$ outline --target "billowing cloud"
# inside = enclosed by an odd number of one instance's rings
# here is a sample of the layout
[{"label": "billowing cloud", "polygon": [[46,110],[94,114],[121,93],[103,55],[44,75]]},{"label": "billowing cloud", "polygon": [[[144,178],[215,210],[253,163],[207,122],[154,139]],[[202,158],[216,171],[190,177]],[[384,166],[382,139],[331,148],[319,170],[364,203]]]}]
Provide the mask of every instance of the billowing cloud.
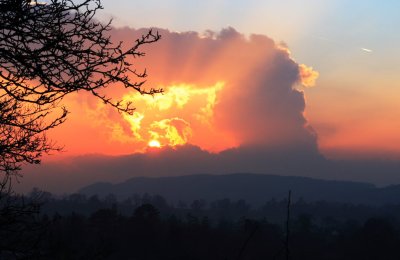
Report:
[{"label": "billowing cloud", "polygon": [[[81,101],[79,110],[86,112],[75,117],[71,116],[71,121],[79,121],[83,131],[87,124],[95,134],[90,138],[102,137],[84,148],[88,138],[81,138],[80,147],[73,148],[77,154],[95,152],[109,154],[122,154],[133,152],[144,151],[151,140],[156,139],[163,145],[181,145],[187,143],[198,146],[208,151],[217,152],[236,147],[253,145],[258,146],[309,146],[313,151],[316,146],[316,137],[304,117],[305,103],[304,94],[298,87],[313,85],[318,75],[312,68],[296,63],[291,57],[287,47],[281,45],[264,35],[255,35],[245,36],[230,27],[218,32],[209,31],[204,33],[190,32],[181,33],[160,29],[161,41],[145,47],[146,56],[133,61],[139,71],[145,68],[149,71],[148,87],[165,89],[165,95],[144,96],[118,88],[108,90],[109,94],[134,103],[137,109],[133,116],[120,115],[105,105],[88,100]],[[147,30],[123,28],[112,30],[113,41],[132,42]],[[62,140],[68,134],[56,130],[53,138]],[[67,142],[66,149],[73,147]],[[119,152],[114,147],[123,147]],[[69,128],[67,122],[63,129]]]}]

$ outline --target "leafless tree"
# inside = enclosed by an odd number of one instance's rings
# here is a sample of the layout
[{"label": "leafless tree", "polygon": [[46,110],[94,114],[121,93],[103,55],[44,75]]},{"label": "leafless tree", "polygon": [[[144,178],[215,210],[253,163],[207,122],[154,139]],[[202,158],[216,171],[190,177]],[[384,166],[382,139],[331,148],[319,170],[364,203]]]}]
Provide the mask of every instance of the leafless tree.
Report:
[{"label": "leafless tree", "polygon": [[[12,194],[12,179],[18,175],[23,163],[38,164],[43,154],[61,149],[46,138],[46,131],[63,123],[68,115],[67,108],[62,106],[62,101],[65,96],[73,92],[86,91],[121,112],[133,113],[134,109],[131,103],[113,99],[103,94],[101,90],[118,85],[135,90],[142,94],[154,94],[162,92],[162,89],[144,88],[146,71],[137,72],[131,61],[145,54],[139,48],[157,41],[161,38],[158,33],[151,30],[133,43],[127,46],[121,42],[114,43],[110,37],[111,23],[103,24],[94,17],[102,7],[100,0],[52,0],[45,2],[26,0],[0,0],[0,178],[0,200]],[[29,207],[28,214],[32,211]]]},{"label": "leafless tree", "polygon": [[21,163],[39,163],[41,155],[57,148],[47,140],[44,133],[64,122],[68,113],[65,107],[60,106],[60,101],[68,94],[82,90],[86,91],[122,112],[131,113],[135,110],[130,103],[112,99],[102,94],[100,90],[119,84],[127,88],[134,89],[143,94],[156,94],[163,90],[143,87],[147,71],[137,72],[129,60],[145,55],[138,49],[143,45],[152,43],[160,39],[160,35],[150,30],[132,45],[124,50],[121,42],[113,43],[108,33],[111,29],[110,24],[103,24],[95,19],[95,14],[102,8],[100,0],[52,0],[47,4],[23,0],[0,0],[0,159],[0,171],[4,173],[16,173],[20,168]]}]

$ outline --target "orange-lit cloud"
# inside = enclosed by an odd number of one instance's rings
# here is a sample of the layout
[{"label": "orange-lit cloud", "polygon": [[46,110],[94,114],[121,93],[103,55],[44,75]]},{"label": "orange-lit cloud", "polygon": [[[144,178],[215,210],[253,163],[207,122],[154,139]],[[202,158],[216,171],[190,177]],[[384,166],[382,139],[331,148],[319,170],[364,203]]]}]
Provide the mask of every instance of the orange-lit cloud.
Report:
[{"label": "orange-lit cloud", "polygon": [[[230,148],[242,146],[299,146],[314,150],[317,145],[315,135],[308,125],[304,116],[305,102],[302,91],[296,89],[298,85],[313,86],[318,73],[305,65],[296,63],[291,57],[287,48],[283,47],[264,35],[255,35],[245,36],[230,27],[219,32],[208,31],[202,34],[191,32],[178,33],[160,29],[161,41],[146,47],[146,57],[133,61],[138,70],[147,68],[149,72],[148,87],[165,89],[164,95],[146,96],[117,87],[106,90],[107,94],[124,100],[133,102],[137,109],[133,115],[120,115],[111,108],[93,99],[79,96],[66,102],[72,113],[70,119],[63,127],[53,132],[54,138],[62,141],[71,154],[91,153],[120,154],[145,151],[150,141],[158,141],[162,147],[189,144],[195,145],[212,152],[219,152]],[[114,41],[132,42],[143,33],[145,29],[138,30],[126,28],[111,31]],[[90,134],[83,134],[68,141],[68,124],[74,124],[83,132],[90,131]]]},{"label": "orange-lit cloud", "polygon": [[[149,96],[143,95],[137,95],[137,93],[129,93],[123,96],[123,100],[133,102],[137,106],[141,108],[132,115],[123,114],[122,117],[129,123],[131,131],[137,142],[143,141],[145,144],[149,140],[157,140],[163,146],[173,146],[186,144],[190,140],[196,143],[196,137],[193,137],[193,131],[200,132],[206,132],[213,125],[213,115],[217,94],[223,87],[223,83],[219,82],[212,86],[199,88],[193,85],[187,85],[183,84],[172,86],[163,87],[167,91],[162,95]],[[119,137],[124,139],[124,136]]]},{"label": "orange-lit cloud", "polygon": [[308,87],[312,87],[314,86],[319,75],[320,74],[311,67],[309,67],[304,64],[300,64],[299,66],[300,72],[301,82],[304,86]]}]

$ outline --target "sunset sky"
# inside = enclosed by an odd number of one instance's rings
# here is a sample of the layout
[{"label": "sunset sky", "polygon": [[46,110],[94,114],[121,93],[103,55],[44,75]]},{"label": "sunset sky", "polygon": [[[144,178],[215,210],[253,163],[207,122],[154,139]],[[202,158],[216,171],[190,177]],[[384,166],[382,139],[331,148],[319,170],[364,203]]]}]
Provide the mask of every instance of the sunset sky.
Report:
[{"label": "sunset sky", "polygon": [[[111,96],[134,102],[137,109],[133,116],[121,115],[85,93],[78,93],[66,99],[65,104],[71,112],[66,123],[48,135],[66,148],[64,153],[52,156],[49,160],[65,157],[91,154],[116,156],[138,154],[151,154],[164,149],[161,153],[173,153],[173,148],[185,145],[201,150],[209,156],[213,154],[224,157],[227,161],[234,160],[233,151],[248,155],[265,150],[293,151],[293,158],[305,157],[318,162],[320,157],[332,160],[373,160],[400,159],[400,35],[398,31],[400,24],[400,1],[344,0],[271,1],[267,0],[149,0],[143,1],[103,0],[104,10],[97,16],[104,21],[112,18],[114,28],[110,35],[117,41],[132,42],[149,28],[157,28],[162,36],[161,41],[145,47],[146,57],[135,60],[138,69],[147,68],[149,76],[147,86],[166,89],[164,95],[144,97],[117,87],[104,92]],[[266,168],[239,168],[262,172]]]},{"label": "sunset sky", "polygon": [[[361,0],[347,1],[332,0],[326,1],[295,1],[215,0],[195,1],[185,0],[113,1],[105,0],[101,18],[106,19],[113,18],[115,26],[137,28],[156,27],[178,32],[193,31],[203,33],[208,30],[218,32],[224,28],[230,27],[247,36],[254,33],[268,36],[276,42],[286,44],[294,60],[300,64],[306,64],[320,73],[315,88],[300,88],[305,94],[306,103],[305,116],[318,135],[318,144],[325,155],[333,158],[353,156],[392,157],[399,158],[400,152],[400,77],[400,50],[400,36],[397,31],[400,24],[400,1],[390,0],[382,2]],[[158,68],[152,67],[166,65],[148,64],[149,78],[157,78]],[[67,152],[79,153],[79,149],[65,142]],[[91,150],[89,145],[81,151],[88,153],[109,151]],[[158,43],[147,49],[150,56],[158,47]],[[139,113],[148,106],[138,103],[137,108]],[[177,77],[173,81],[182,84],[186,83]],[[182,64],[169,64],[169,66],[182,66]],[[68,122],[62,128],[69,128]],[[166,49],[165,55],[172,50]],[[224,81],[222,74],[220,80]]]}]

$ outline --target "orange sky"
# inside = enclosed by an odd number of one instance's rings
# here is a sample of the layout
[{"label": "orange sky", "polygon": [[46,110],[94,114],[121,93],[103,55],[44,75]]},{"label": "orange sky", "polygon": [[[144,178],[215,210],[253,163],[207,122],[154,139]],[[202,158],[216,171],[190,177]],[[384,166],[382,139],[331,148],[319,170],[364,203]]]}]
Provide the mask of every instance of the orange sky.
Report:
[{"label": "orange sky", "polygon": [[[320,77],[316,87],[305,90],[307,103],[306,116],[311,124],[318,133],[319,139],[319,146],[325,155],[334,158],[373,158],[396,159],[400,158],[400,139],[398,134],[400,130],[400,113],[399,92],[397,80],[387,75],[365,71],[359,74],[352,75],[349,71],[346,77]],[[375,80],[365,79],[371,75]]]}]

